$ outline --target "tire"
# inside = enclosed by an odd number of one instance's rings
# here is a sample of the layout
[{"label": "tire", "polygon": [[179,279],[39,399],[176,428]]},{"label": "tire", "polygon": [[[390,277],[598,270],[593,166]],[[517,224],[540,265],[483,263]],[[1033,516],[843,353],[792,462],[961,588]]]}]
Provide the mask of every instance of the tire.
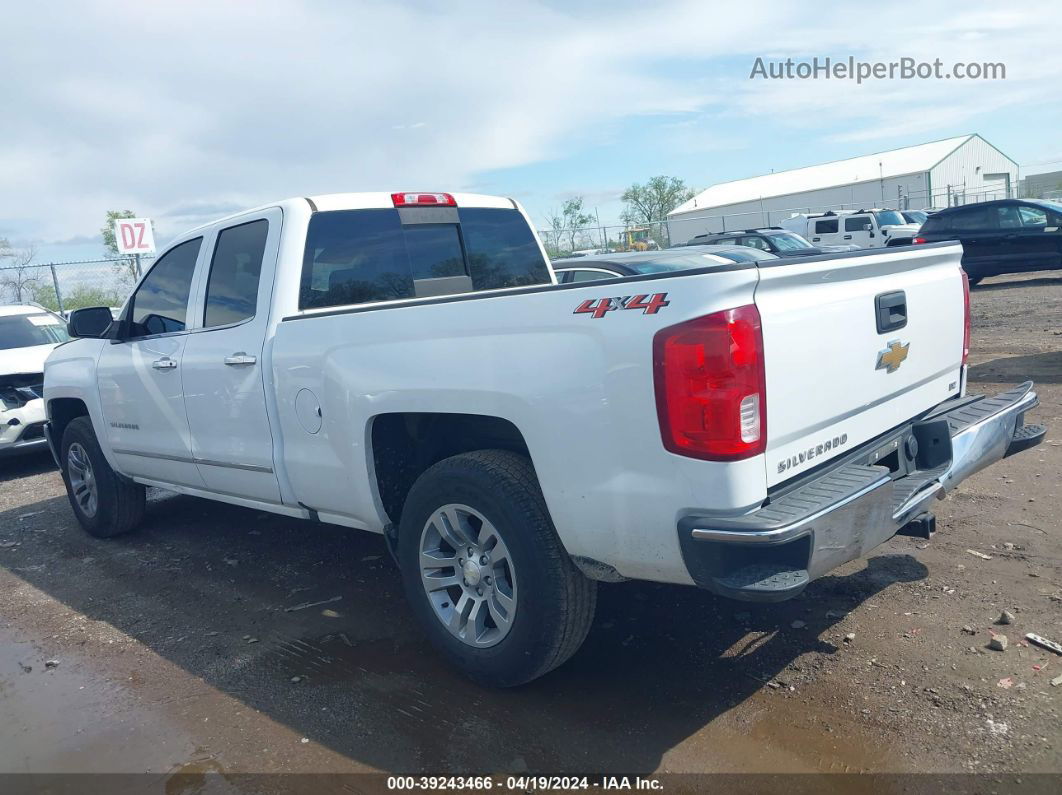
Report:
[{"label": "tire", "polygon": [[[457,668],[476,683],[497,687],[512,687],[532,681],[564,663],[579,649],[591,626],[596,602],[596,583],[586,578],[573,564],[556,534],[529,459],[509,451],[483,450],[450,457],[429,468],[416,480],[406,499],[399,527],[398,558],[406,594],[416,617],[434,646]],[[455,540],[454,523],[442,520],[444,515],[456,518],[464,540],[477,545],[474,556],[466,559],[467,545],[447,544],[444,534]],[[441,562],[431,581],[421,572],[422,547]],[[461,636],[451,629],[460,604],[472,606]],[[505,598],[510,596],[511,612],[502,610]],[[484,597],[474,596],[476,584],[482,586]]]},{"label": "tire", "polygon": [[90,535],[100,538],[108,538],[132,531],[142,520],[145,512],[146,488],[118,476],[112,469],[101,451],[89,417],[76,417],[67,426],[63,435],[60,450],[61,472],[73,511],[80,524]]}]

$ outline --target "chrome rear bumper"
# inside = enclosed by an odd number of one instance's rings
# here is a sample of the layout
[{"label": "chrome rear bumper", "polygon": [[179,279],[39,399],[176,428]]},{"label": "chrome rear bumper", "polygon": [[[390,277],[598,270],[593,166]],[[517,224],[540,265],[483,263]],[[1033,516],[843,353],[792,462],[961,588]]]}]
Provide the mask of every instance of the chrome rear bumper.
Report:
[{"label": "chrome rear bumper", "polygon": [[782,495],[751,514],[730,518],[689,516],[679,522],[679,535],[686,564],[695,583],[728,596],[756,601],[776,601],[797,595],[809,582],[848,561],[863,556],[888,539],[969,476],[1011,454],[1038,444],[1046,434],[1044,427],[1024,425],[1024,413],[1039,404],[1031,381],[993,398],[981,397],[942,404],[922,419],[878,441],[919,436],[928,449],[918,455],[926,466],[919,468],[911,460],[902,475],[882,466],[849,459]]}]

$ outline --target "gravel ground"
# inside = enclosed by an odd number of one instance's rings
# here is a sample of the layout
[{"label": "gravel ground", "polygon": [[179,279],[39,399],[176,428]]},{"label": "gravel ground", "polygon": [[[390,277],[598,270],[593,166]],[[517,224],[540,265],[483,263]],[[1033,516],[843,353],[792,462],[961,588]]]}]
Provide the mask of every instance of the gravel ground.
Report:
[{"label": "gravel ground", "polygon": [[[82,533],[72,518],[59,478],[46,455],[0,463],[0,772],[128,771],[196,774],[208,772],[627,772],[1062,772],[1062,688],[1049,685],[1062,671],[1062,657],[1023,643],[1026,631],[1062,641],[1062,510],[1062,279],[1053,274],[989,279],[975,290],[971,391],[995,392],[1028,378],[1036,379],[1042,403],[1029,419],[1049,425],[1048,443],[978,474],[938,507],[938,532],[931,543],[895,537],[868,560],[854,562],[813,584],[800,599],[772,607],[733,603],[694,589],[634,583],[603,586],[597,619],[583,650],[560,671],[514,692],[477,689],[442,666],[415,629],[381,540],[376,537],[161,493],[153,494],[145,529],[129,537],[99,542]],[[1009,637],[1006,652],[987,649],[993,630]],[[1004,609],[1014,616],[1008,627],[992,624]]]}]

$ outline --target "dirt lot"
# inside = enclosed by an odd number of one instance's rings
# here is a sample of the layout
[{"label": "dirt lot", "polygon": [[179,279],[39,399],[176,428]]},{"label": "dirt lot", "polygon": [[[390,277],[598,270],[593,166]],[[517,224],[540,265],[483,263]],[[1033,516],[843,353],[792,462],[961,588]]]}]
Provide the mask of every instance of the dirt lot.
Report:
[{"label": "dirt lot", "polygon": [[[560,671],[519,690],[498,693],[475,688],[440,664],[416,630],[380,538],[181,497],[155,493],[143,532],[104,543],[85,536],[72,519],[59,477],[46,456],[0,464],[0,771],[147,771],[158,773],[277,771],[495,772],[812,771],[1062,772],[1062,688],[1049,685],[1062,671],[1062,657],[1020,642],[1031,631],[1062,642],[1062,279],[1056,274],[990,279],[973,292],[974,327],[971,390],[994,392],[1028,378],[1036,379],[1042,403],[1030,419],[1049,424],[1048,443],[978,474],[938,507],[939,532],[931,543],[896,537],[868,561],[856,562],[815,583],[797,601],[765,607],[725,601],[694,589],[643,584],[603,585],[596,623],[582,651]],[[1005,653],[986,649],[992,628],[1011,641]],[[1003,608],[1016,617],[1011,626],[992,627]]]}]

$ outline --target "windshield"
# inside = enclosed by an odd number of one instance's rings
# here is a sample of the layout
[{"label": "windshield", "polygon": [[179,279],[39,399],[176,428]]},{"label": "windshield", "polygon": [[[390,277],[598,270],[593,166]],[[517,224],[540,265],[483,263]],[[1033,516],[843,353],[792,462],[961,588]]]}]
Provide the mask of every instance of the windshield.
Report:
[{"label": "windshield", "polygon": [[59,343],[69,339],[61,320],[55,316],[44,312],[32,314],[0,316],[0,350],[4,350]]},{"label": "windshield", "polygon": [[793,233],[778,233],[770,235],[771,241],[781,250],[792,251],[813,248],[809,242],[803,238]]},{"label": "windshield", "polygon": [[895,211],[881,211],[874,213],[874,214],[877,219],[879,226],[898,225],[904,225],[906,222],[899,212]]}]

